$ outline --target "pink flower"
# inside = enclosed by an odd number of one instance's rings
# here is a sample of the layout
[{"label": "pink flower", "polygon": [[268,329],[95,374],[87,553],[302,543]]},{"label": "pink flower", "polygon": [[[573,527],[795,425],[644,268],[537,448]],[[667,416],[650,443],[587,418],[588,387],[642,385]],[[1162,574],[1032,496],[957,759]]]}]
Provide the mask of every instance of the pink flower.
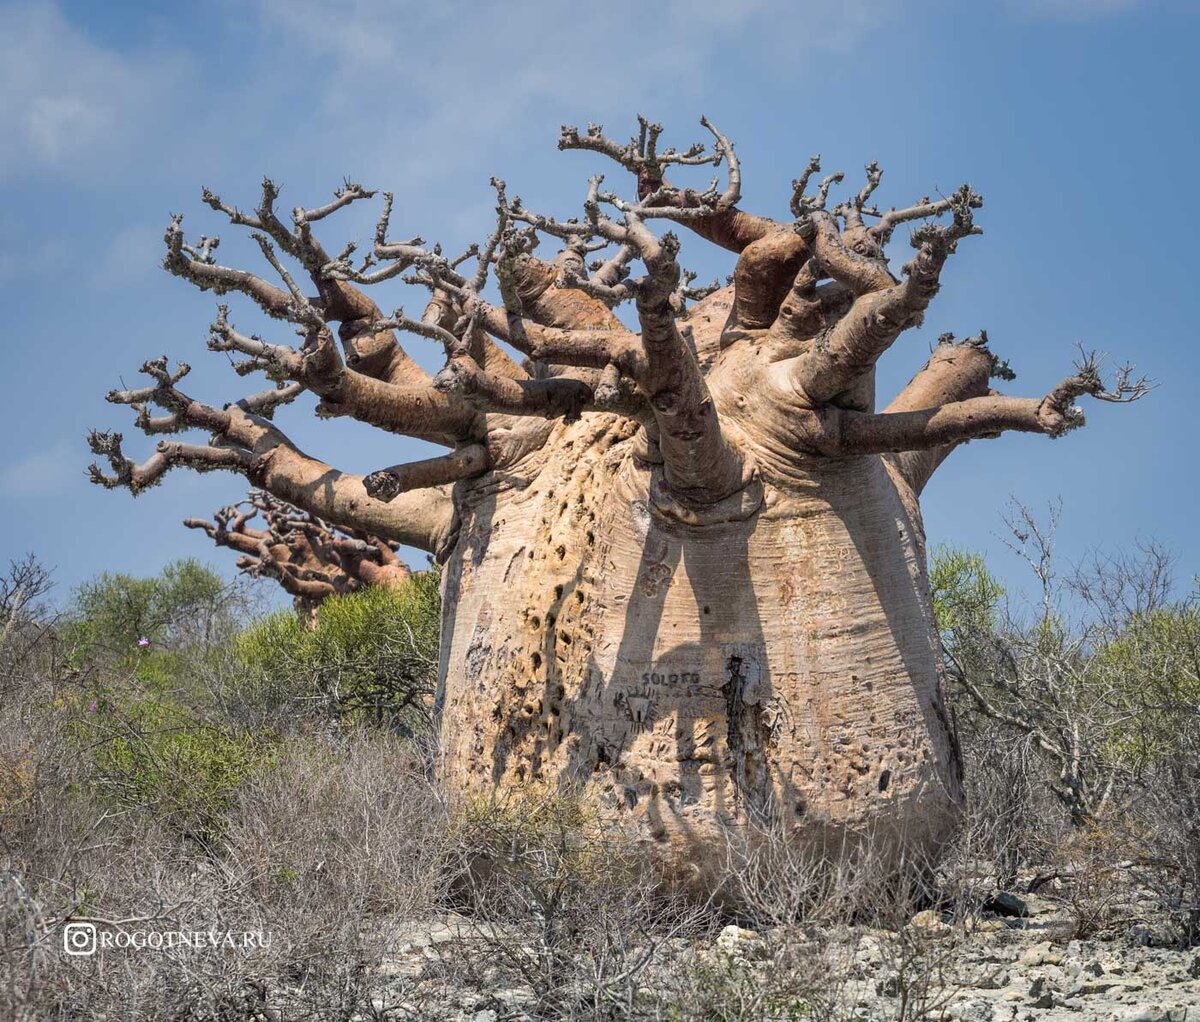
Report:
[{"label": "pink flower", "polygon": [[142,648],[149,647],[150,643],[149,639],[145,637],[140,637],[137,641],[137,645]]},{"label": "pink flower", "polygon": [[98,705],[97,701],[93,700],[89,707],[89,712],[94,713],[97,711]]}]

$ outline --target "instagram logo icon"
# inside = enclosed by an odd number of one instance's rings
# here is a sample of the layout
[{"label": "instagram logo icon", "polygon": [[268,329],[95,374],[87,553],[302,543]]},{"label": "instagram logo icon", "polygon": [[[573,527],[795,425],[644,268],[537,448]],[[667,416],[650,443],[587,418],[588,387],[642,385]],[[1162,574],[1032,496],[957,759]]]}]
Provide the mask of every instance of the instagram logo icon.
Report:
[{"label": "instagram logo icon", "polygon": [[94,954],[97,946],[97,938],[95,924],[87,922],[67,923],[63,932],[63,944],[65,953],[69,955],[86,956]]}]

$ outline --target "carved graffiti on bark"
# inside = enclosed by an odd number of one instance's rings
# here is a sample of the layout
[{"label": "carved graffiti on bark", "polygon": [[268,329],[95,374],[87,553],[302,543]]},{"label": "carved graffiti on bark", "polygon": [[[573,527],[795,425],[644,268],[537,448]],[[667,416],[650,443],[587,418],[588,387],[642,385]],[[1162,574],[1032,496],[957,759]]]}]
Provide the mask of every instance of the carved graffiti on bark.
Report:
[{"label": "carved graffiti on bark", "polygon": [[736,797],[742,801],[745,810],[753,816],[761,817],[765,814],[769,800],[765,777],[766,765],[765,752],[773,727],[765,710],[771,694],[765,667],[766,653],[764,645],[759,643],[726,643],[721,646],[722,657],[728,677],[722,689],[726,702],[727,750]]}]

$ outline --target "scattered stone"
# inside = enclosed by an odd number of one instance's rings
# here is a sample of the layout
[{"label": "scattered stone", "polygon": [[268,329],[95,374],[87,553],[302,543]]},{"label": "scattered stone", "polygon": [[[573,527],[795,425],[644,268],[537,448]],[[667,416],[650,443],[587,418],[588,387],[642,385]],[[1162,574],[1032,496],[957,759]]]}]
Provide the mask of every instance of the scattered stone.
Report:
[{"label": "scattered stone", "polygon": [[1063,957],[1060,951],[1054,948],[1048,940],[1037,944],[1023,952],[1018,960],[1021,964],[1033,966],[1047,964],[1061,964]]},{"label": "scattered stone", "polygon": [[1010,927],[1010,923],[1005,919],[980,919],[973,927],[974,931],[978,933],[991,933],[1003,931],[1007,931]]},{"label": "scattered stone", "polygon": [[875,989],[877,994],[882,997],[896,997],[900,991],[900,982],[898,973],[892,973],[876,984]]},{"label": "scattered stone", "polygon": [[756,932],[730,924],[722,930],[715,943],[716,950],[726,956],[732,958],[745,958],[761,949],[761,939]]},{"label": "scattered stone", "polygon": [[933,936],[941,936],[952,932],[952,927],[943,920],[941,913],[931,910],[924,910],[914,915],[909,922],[909,926],[923,931]]},{"label": "scattered stone", "polygon": [[992,1007],[987,1001],[965,1001],[948,1006],[943,1012],[944,1018],[960,1020],[958,1022],[991,1022],[994,1016]]},{"label": "scattered stone", "polygon": [[1072,992],[1072,996],[1088,996],[1103,993],[1121,986],[1116,980],[1094,980],[1079,984]]},{"label": "scattered stone", "polygon": [[1006,891],[999,891],[984,904],[984,908],[998,915],[1012,917],[1027,917],[1031,914],[1028,903],[1016,895]]},{"label": "scattered stone", "polygon": [[1034,979],[1029,988],[1028,995],[1030,1005],[1035,1008],[1048,1008],[1053,1007],[1054,1001],[1052,992],[1049,988],[1045,977],[1039,976]]},{"label": "scattered stone", "polygon": [[[947,1020],[967,1022],[1200,1022],[1200,952],[1131,943],[1123,926],[1106,939],[1055,941],[1051,934],[1067,930],[1070,908],[1045,898],[1048,909],[1032,923],[1010,928],[1019,916],[991,930],[950,927],[938,912],[922,912],[910,919],[909,941],[936,958],[936,993]],[[847,925],[823,927],[798,925],[758,932],[728,925],[713,942],[680,936],[662,945],[653,962],[637,978],[637,1000],[669,1018],[676,986],[673,977],[699,963],[721,962],[713,982],[771,984],[788,957],[767,960],[767,951],[787,947],[791,958],[809,961],[819,953],[818,982],[828,973],[830,988],[840,990],[836,1017],[863,1022],[894,1018],[902,987],[921,978],[897,967],[897,941],[905,938],[893,932]],[[404,1001],[408,1017],[428,1022],[532,1022],[543,1015],[544,991],[533,991],[507,969],[490,961],[480,946],[481,923],[450,915],[406,927],[379,971],[381,1000],[392,1006]],[[952,932],[963,937],[931,949],[922,943],[926,935]],[[459,958],[475,957],[472,985],[452,965]],[[529,935],[497,928],[494,935],[522,948]],[[420,969],[426,953],[439,952],[443,967]]]},{"label": "scattered stone", "polygon": [[1186,1017],[1188,1009],[1184,1008],[1173,1010],[1163,1005],[1144,1005],[1129,1009],[1115,1017],[1121,1022],[1182,1022]]},{"label": "scattered stone", "polygon": [[1135,925],[1129,928],[1128,934],[1129,938],[1135,945],[1140,946],[1148,947],[1153,945],[1155,936],[1154,932],[1151,928],[1140,925]]},{"label": "scattered stone", "polygon": [[1010,974],[1006,971],[1001,970],[992,972],[986,972],[977,979],[974,985],[976,988],[988,990],[997,989],[1001,989],[1009,985],[1010,981]]}]

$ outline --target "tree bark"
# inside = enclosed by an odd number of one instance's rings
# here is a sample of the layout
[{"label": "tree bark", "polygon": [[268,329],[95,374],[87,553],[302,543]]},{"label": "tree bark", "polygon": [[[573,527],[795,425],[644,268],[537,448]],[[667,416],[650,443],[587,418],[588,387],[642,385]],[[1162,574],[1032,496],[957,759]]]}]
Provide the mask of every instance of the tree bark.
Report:
[{"label": "tree bark", "polygon": [[460,490],[461,537],[444,569],[443,653],[438,695],[443,775],[453,790],[478,794],[546,782],[577,785],[679,864],[710,862],[731,828],[782,819],[810,841],[840,841],[845,832],[888,831],[909,846],[933,852],[947,836],[961,795],[960,767],[945,708],[937,640],[915,502],[877,456],[851,459],[830,472],[755,485],[692,517],[664,494],[662,469],[640,462],[628,424],[589,416],[558,431],[535,473],[518,481],[486,477]]}]

